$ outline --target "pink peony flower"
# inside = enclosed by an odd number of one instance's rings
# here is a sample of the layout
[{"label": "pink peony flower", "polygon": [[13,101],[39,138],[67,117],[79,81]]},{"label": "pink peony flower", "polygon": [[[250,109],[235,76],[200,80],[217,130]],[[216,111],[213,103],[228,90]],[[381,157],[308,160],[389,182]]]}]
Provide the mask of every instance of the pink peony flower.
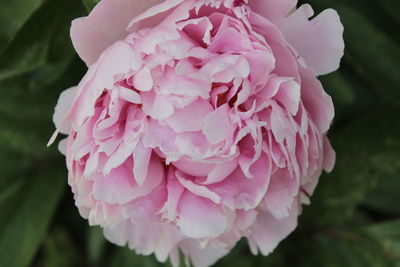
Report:
[{"label": "pink peony flower", "polygon": [[312,19],[313,9],[307,4],[295,10],[297,0],[145,0],[102,0],[88,16],[72,22],[71,35],[74,46],[89,68],[79,85],[62,93],[55,110],[54,121],[58,130],[69,137],[60,143],[60,148],[66,155],[70,184],[80,213],[90,224],[103,226],[105,238],[118,245],[127,245],[138,253],[146,255],[154,253],[159,261],[170,259],[174,266],[179,265],[179,250],[197,267],[210,265],[229,252],[241,238],[246,237],[253,253],[267,255],[295,228],[302,204],[308,203],[308,197],[313,193],[322,170],[331,171],[336,157],[326,136],[334,115],[333,103],[315,76],[335,71],[343,54],[343,29],[336,11],[329,9]]}]

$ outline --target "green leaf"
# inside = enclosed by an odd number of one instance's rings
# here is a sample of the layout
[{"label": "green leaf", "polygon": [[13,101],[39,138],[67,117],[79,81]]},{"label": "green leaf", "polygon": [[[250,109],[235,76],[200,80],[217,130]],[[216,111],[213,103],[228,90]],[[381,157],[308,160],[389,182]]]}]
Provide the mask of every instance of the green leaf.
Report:
[{"label": "green leaf", "polygon": [[0,81],[26,73],[37,69],[41,67],[45,70],[52,71],[52,76],[54,76],[54,71],[59,70],[63,71],[63,66],[65,66],[65,60],[71,60],[72,55],[74,54],[72,46],[69,40],[69,29],[71,20],[81,14],[84,9],[79,0],[71,0],[67,1],[57,0],[51,0],[45,2],[26,22],[13,39],[9,42],[0,55]]},{"label": "green leaf", "polygon": [[338,266],[359,267],[381,267],[398,266],[400,263],[400,221],[397,220],[388,222],[376,224],[361,228],[356,228],[342,229],[338,228],[334,229],[325,229],[320,231],[310,239],[303,241],[309,243],[310,247],[302,247],[311,250],[319,256],[311,260],[307,266],[321,266],[334,267]]},{"label": "green leaf", "polygon": [[[340,224],[353,216],[356,206],[363,202],[367,193],[371,191],[377,184],[386,183],[389,176],[398,175],[400,172],[400,123],[399,125],[400,110],[396,109],[375,115],[367,117],[356,122],[331,136],[332,144],[337,154],[337,162],[334,170],[331,174],[322,176],[318,187],[315,194],[312,198],[312,203],[310,207],[305,208],[305,215],[309,221],[305,224],[311,227],[317,225],[323,226]],[[398,182],[396,188],[400,188],[400,180],[397,178]],[[389,195],[393,200],[397,199],[393,195]],[[392,202],[392,205],[398,205],[398,202]],[[318,220],[315,220],[315,216],[318,216]]]},{"label": "green leaf", "polygon": [[133,251],[125,247],[123,248],[118,248],[116,249],[111,261],[110,267],[132,266],[151,267],[160,267],[161,265],[156,260],[153,256],[142,256],[138,255]]},{"label": "green leaf", "polygon": [[71,237],[70,233],[67,232],[65,228],[58,227],[51,231],[51,232],[47,237],[41,249],[42,256],[38,262],[34,266],[41,267],[63,267],[80,266],[84,266],[83,258],[80,252],[75,245]]},{"label": "green leaf", "polygon": [[385,252],[385,254],[394,259],[400,263],[400,220],[395,220],[393,221],[385,222],[367,227],[364,229],[362,231],[369,236],[371,240],[373,240],[378,243],[382,247]]},{"label": "green leaf", "polygon": [[102,261],[103,257],[103,253],[105,249],[107,242],[104,237],[102,228],[97,226],[98,227],[90,227],[88,228],[87,241],[88,260],[90,265],[93,266],[99,266]]},{"label": "green leaf", "polygon": [[394,163],[394,159],[386,162],[383,162],[381,168],[386,168],[387,172],[386,176],[379,180],[376,184],[375,188],[366,195],[365,199],[362,203],[362,205],[374,211],[383,214],[400,216],[400,196],[399,192],[400,184],[400,179],[398,170],[400,169],[400,160]]},{"label": "green leaf", "polygon": [[[0,0],[0,35],[1,39],[8,40],[20,27],[23,23],[35,9],[39,7],[44,0],[15,0],[11,1],[7,0]],[[4,42],[0,42],[0,50],[3,46]]]},{"label": "green leaf", "polygon": [[335,229],[336,230],[326,230],[325,232],[314,237],[314,242],[312,247],[309,249],[319,257],[317,257],[305,260],[308,264],[304,266],[318,266],[335,267],[339,266],[354,267],[386,267],[393,266],[396,260],[387,254],[385,250],[378,244],[369,240],[367,236],[355,232]]},{"label": "green leaf", "polygon": [[82,1],[89,12],[101,1],[99,0],[82,0]]},{"label": "green leaf", "polygon": [[[397,66],[400,61],[400,50],[398,45],[376,26],[354,9],[348,8],[342,8],[340,11],[342,15],[345,26],[345,38],[348,40],[346,53],[356,72],[364,79],[374,87],[376,91],[387,103],[400,104],[400,90],[398,86],[400,83],[400,77]],[[379,53],[376,52],[379,48]]]},{"label": "green leaf", "polygon": [[378,102],[379,96],[374,90],[365,85],[354,77],[353,73],[345,65],[340,70],[325,76],[319,77],[323,85],[326,92],[332,97],[335,108],[335,113],[334,124],[331,126],[333,131],[356,120],[361,116],[362,116],[384,110],[387,105]]},{"label": "green leaf", "polygon": [[35,177],[28,177],[23,180],[24,185],[20,190],[16,190],[12,198],[2,202],[0,206],[0,211],[9,211],[5,213],[0,213],[0,221],[5,224],[0,231],[0,266],[15,267],[23,267],[29,264],[42,241],[46,233],[47,228],[54,212],[56,206],[62,194],[65,183],[64,182],[65,178],[53,170],[40,173]]}]

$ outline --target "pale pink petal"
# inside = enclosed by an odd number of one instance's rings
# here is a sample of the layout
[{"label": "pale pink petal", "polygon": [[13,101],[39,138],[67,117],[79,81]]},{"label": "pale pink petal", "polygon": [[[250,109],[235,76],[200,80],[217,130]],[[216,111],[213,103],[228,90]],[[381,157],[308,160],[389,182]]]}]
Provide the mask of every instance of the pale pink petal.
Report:
[{"label": "pale pink petal", "polygon": [[233,134],[234,128],[230,121],[228,111],[229,113],[229,108],[227,104],[224,104],[214,111],[208,114],[205,119],[205,124],[203,128],[203,133],[207,138],[210,144],[216,144],[224,140]]},{"label": "pale pink petal", "polygon": [[204,18],[192,19],[177,23],[178,28],[182,30],[182,29],[189,34],[190,34],[190,36],[196,40],[201,41],[207,44],[210,44],[211,35],[211,31],[213,28],[213,26],[208,17],[202,17]]},{"label": "pale pink petal", "polygon": [[134,61],[137,61],[137,54],[132,49],[128,43],[119,41],[106,50],[101,57],[102,59],[91,67],[85,77],[79,85],[78,88],[77,97],[72,108],[73,115],[73,126],[80,127],[87,117],[94,115],[94,111],[95,103],[105,89],[112,89],[119,75],[124,74],[130,71]]},{"label": "pale pink petal", "polygon": [[272,177],[266,195],[263,200],[263,204],[267,206],[267,212],[270,212],[274,217],[278,219],[282,219],[290,215],[290,210],[298,192],[299,191],[298,184],[295,178],[291,177],[289,173],[284,169],[282,170],[277,170]]},{"label": "pale pink petal", "polygon": [[326,136],[324,136],[324,142],[323,140],[324,145],[323,146],[324,152],[324,156],[323,167],[325,171],[329,173],[330,172],[332,171],[335,165],[336,158],[336,154],[331,145],[330,142]]},{"label": "pale pink petal", "polygon": [[142,104],[141,99],[139,94],[132,90],[124,87],[120,87],[119,90],[119,97],[129,102],[136,104]]},{"label": "pale pink petal", "polygon": [[57,103],[53,117],[53,121],[57,129],[62,133],[67,134],[70,132],[71,128],[71,123],[69,122],[65,119],[70,109],[73,104],[76,97],[77,89],[77,87],[73,87],[66,90],[61,93]]},{"label": "pale pink petal", "polygon": [[[153,0],[148,3],[145,8],[142,9],[141,12],[137,12],[137,17],[131,16],[131,20],[129,24],[128,29],[133,32],[137,30],[138,28],[143,27],[150,27],[154,26],[159,23],[169,14],[164,14],[169,11],[183,2],[185,0],[167,0],[163,1],[157,0]],[[146,0],[141,0],[144,2]]]},{"label": "pale pink petal", "polygon": [[153,85],[153,80],[151,72],[147,67],[144,67],[138,72],[134,75],[132,79],[133,85],[137,90],[142,91],[149,91],[152,89]]},{"label": "pale pink petal", "polygon": [[268,189],[272,167],[270,158],[265,153],[251,166],[250,171],[253,177],[254,178],[248,179],[239,167],[225,180],[219,183],[213,184],[208,186],[210,190],[220,195],[224,204],[233,209],[243,209],[247,210],[255,208],[260,203]]},{"label": "pale pink petal", "polygon": [[[128,30],[135,32],[138,28],[147,27],[156,23],[158,27],[149,28],[145,35],[134,42],[135,48],[146,54],[154,53],[158,44],[173,40],[179,40],[180,34],[176,26],[176,22],[190,18],[189,10],[193,3],[192,1],[176,0],[166,0],[160,4],[152,7],[139,16],[133,19],[128,27]],[[158,15],[159,16],[151,17],[147,17],[150,15]],[[169,13],[165,18],[164,12]]]},{"label": "pale pink petal", "polygon": [[167,199],[167,191],[166,184],[163,180],[153,191],[146,195],[136,199],[124,205],[119,206],[119,212],[124,219],[130,219],[133,223],[138,224],[156,224],[160,221],[160,217],[159,212],[161,210]]},{"label": "pale pink petal", "polygon": [[162,217],[171,221],[175,221],[178,209],[179,202],[181,198],[181,197],[185,191],[185,189],[179,181],[177,180],[176,175],[176,169],[172,167],[171,166],[168,170],[167,181],[167,189],[168,195],[167,200],[161,210],[161,214],[164,216]]},{"label": "pale pink petal", "polygon": [[249,4],[252,9],[252,11],[257,13],[265,17],[271,21],[276,21],[281,19],[285,17],[289,14],[289,12],[295,8],[297,4],[297,0],[249,0]]},{"label": "pale pink petal", "polygon": [[157,187],[164,178],[164,172],[163,167],[159,160],[154,159],[150,162],[148,174],[143,185],[139,187],[134,178],[132,172],[132,164],[127,164],[121,165],[117,168],[113,169],[108,176],[104,176],[100,175],[95,179],[93,187],[93,194],[96,199],[104,201],[111,204],[121,204],[126,203],[135,199],[149,194],[153,189]]},{"label": "pale pink petal", "polygon": [[261,254],[265,256],[271,253],[283,239],[284,239],[296,228],[297,224],[297,220],[298,212],[297,203],[294,203],[290,211],[290,216],[280,220],[275,218],[270,214],[260,212],[257,217],[256,223],[251,227],[252,235],[248,239],[252,248],[253,254],[257,254],[258,248]]},{"label": "pale pink petal", "polygon": [[207,101],[203,100],[198,100],[181,109],[176,109],[173,115],[166,119],[167,124],[177,133],[184,132],[201,131],[205,122],[205,118],[209,113],[213,111],[211,104]]},{"label": "pale pink petal", "polygon": [[58,145],[58,149],[64,156],[68,153],[67,152],[68,147],[67,149],[68,138],[65,138],[61,140]]},{"label": "pale pink petal", "polygon": [[91,12],[88,16],[76,19],[72,22],[71,31],[71,38],[76,51],[85,63],[89,66],[96,62],[102,52],[109,46],[119,40],[124,39],[128,32],[126,29],[132,18],[142,13],[152,6],[161,3],[163,0],[102,0]]},{"label": "pale pink petal", "polygon": [[293,115],[297,113],[300,101],[301,94],[300,89],[300,85],[296,82],[292,80],[289,80],[281,85],[281,86],[274,98],[279,102]]},{"label": "pale pink petal", "polygon": [[189,192],[185,192],[180,199],[178,211],[179,211],[179,219],[177,223],[182,233],[191,238],[216,237],[227,230],[229,220],[228,215],[224,212],[220,206],[215,205],[215,203],[205,198],[197,196]]},{"label": "pale pink petal", "polygon": [[195,240],[189,239],[185,239],[180,245],[184,255],[187,257],[186,261],[191,261],[195,267],[206,267],[211,266],[217,262],[221,258],[226,255],[229,251],[228,249],[213,247],[201,248],[199,242]]},{"label": "pale pink petal", "polygon": [[150,160],[152,152],[152,149],[148,148],[145,148],[142,143],[143,142],[140,142],[133,152],[133,174],[136,181],[139,186],[142,186],[144,182],[148,172]]},{"label": "pale pink petal", "polygon": [[307,65],[315,70],[318,75],[323,75],[336,70],[340,64],[340,60],[344,53],[343,26],[340,21],[340,17],[334,9],[327,9],[311,20],[308,19],[314,14],[310,5],[303,5],[295,12],[287,18],[277,24],[287,40],[305,61]]},{"label": "pale pink petal", "polygon": [[134,249],[138,254],[147,255],[154,253],[159,261],[164,262],[175,247],[181,241],[183,237],[175,227],[168,224],[135,224],[127,220],[112,228],[108,227],[104,228],[104,235],[112,243],[122,246],[128,243],[130,249]]},{"label": "pale pink petal", "polygon": [[190,160],[186,158],[182,158],[172,164],[181,171],[191,176],[197,177],[201,177],[208,176],[210,172],[214,169],[215,165],[216,164],[202,162],[198,162]]},{"label": "pale pink petal", "polygon": [[177,170],[176,175],[176,176],[178,180],[181,184],[183,186],[189,191],[194,194],[198,196],[206,198],[212,201],[217,204],[219,204],[221,200],[221,197],[215,193],[209,190],[206,186],[197,184],[191,180],[190,181],[190,177],[185,177],[185,175]]},{"label": "pale pink petal", "polygon": [[214,168],[209,172],[205,180],[201,179],[197,179],[198,182],[204,185],[209,185],[215,183],[221,182],[222,181],[226,178],[237,168],[238,164],[238,163],[237,159],[233,159],[235,160],[227,161],[222,163],[216,164]]},{"label": "pale pink petal", "polygon": [[306,109],[309,113],[313,121],[317,126],[322,133],[326,133],[330,126],[334,116],[334,108],[333,104],[332,99],[324,90],[321,83],[315,76],[311,70],[300,68],[301,80],[302,100],[304,105]]},{"label": "pale pink petal", "polygon": [[148,92],[147,94],[141,94],[142,98],[143,106],[143,111],[155,119],[162,120],[167,118],[173,114],[174,112],[174,105],[170,98],[167,96],[159,94],[156,94],[152,92]]}]

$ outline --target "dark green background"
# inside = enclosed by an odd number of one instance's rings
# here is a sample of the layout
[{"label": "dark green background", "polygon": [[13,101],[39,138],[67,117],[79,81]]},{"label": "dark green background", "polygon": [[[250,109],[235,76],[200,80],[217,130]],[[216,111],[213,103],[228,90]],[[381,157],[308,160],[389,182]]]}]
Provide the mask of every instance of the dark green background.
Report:
[{"label": "dark green background", "polygon": [[[240,267],[254,266],[361,267],[400,266],[400,46],[400,0],[310,0],[309,2],[318,12],[327,7],[337,9],[344,23],[346,50],[340,71],[321,78],[328,93],[332,95],[336,109],[336,117],[329,135],[337,152],[337,164],[333,173],[323,176],[310,206],[305,207],[297,230],[268,257],[252,256],[243,241],[226,257],[218,262],[217,266]],[[105,242],[99,228],[89,228],[74,206],[72,194],[66,183],[67,173],[63,159],[55,145],[46,149],[46,144],[54,129],[51,118],[58,96],[62,90],[77,84],[85,71],[85,67],[75,54],[69,39],[69,26],[73,18],[86,15],[96,0],[0,0],[0,267],[35,266],[39,267],[88,266],[143,267],[162,266],[151,257],[140,257],[125,249],[118,248]]]}]

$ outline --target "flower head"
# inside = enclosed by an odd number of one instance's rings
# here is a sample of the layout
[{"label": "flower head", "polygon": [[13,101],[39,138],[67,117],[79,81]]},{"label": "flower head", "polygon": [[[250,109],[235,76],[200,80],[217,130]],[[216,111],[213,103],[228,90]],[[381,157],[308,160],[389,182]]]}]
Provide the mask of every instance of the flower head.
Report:
[{"label": "flower head", "polygon": [[127,245],[140,254],[155,254],[158,260],[164,261],[169,257],[174,265],[178,265],[179,250],[196,266],[208,266],[224,255],[243,237],[247,238],[252,252],[267,255],[295,228],[302,204],[308,203],[323,169],[329,171],[333,168],[335,156],[326,135],[334,115],[331,98],[326,94],[316,76],[336,70],[343,52],[342,28],[336,11],[327,10],[312,20],[313,11],[308,4],[295,10],[296,0],[168,0],[164,1],[102,0],[89,16],[74,21],[71,30],[74,46],[89,68],[79,85],[64,92],[60,98],[53,118],[58,129],[69,136],[59,147],[66,154],[70,185],[80,212],[93,225],[102,225],[107,240],[119,245]]}]

